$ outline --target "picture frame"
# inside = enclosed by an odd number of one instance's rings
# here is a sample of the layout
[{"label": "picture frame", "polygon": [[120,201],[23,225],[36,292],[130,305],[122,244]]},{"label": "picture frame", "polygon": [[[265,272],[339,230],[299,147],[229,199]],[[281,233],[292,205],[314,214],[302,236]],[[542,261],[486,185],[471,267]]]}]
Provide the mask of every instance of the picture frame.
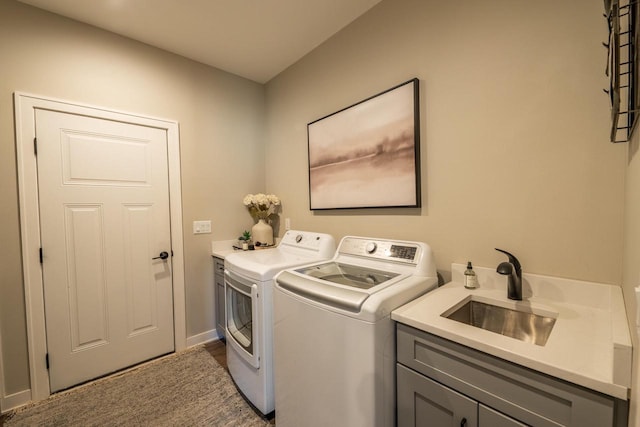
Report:
[{"label": "picture frame", "polygon": [[414,78],[308,124],[309,207],[313,211],[336,209],[398,208],[421,207],[420,167],[419,80]]}]

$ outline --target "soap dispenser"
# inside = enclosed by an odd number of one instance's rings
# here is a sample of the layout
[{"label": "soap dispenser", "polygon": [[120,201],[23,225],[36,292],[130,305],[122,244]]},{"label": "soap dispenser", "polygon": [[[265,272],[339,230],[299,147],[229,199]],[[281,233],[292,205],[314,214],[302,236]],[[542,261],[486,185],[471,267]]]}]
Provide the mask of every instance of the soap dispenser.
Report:
[{"label": "soap dispenser", "polygon": [[465,269],[464,275],[465,279],[464,284],[465,288],[470,289],[474,289],[478,287],[478,283],[476,274],[473,269],[471,261],[468,261],[466,271]]}]

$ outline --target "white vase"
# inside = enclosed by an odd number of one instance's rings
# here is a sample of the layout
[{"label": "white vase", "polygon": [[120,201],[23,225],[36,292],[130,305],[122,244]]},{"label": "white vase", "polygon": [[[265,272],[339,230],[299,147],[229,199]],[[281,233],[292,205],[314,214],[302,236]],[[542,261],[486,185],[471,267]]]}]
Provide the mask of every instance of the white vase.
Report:
[{"label": "white vase", "polygon": [[273,229],[264,219],[260,219],[252,228],[252,239],[255,245],[257,246],[258,241],[262,246],[273,245]]}]

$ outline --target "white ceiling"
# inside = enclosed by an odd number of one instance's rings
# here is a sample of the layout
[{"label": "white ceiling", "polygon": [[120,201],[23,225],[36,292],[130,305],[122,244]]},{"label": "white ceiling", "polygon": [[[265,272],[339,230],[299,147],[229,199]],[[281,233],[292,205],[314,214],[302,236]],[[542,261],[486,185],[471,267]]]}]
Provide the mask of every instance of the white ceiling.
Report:
[{"label": "white ceiling", "polygon": [[264,84],[382,0],[17,0],[145,43],[241,76]]}]

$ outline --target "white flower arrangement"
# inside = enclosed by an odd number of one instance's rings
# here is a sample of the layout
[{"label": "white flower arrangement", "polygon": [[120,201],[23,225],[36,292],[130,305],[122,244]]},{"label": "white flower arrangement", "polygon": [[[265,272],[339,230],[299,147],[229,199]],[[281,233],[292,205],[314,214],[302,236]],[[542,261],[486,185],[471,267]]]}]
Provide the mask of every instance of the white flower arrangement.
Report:
[{"label": "white flower arrangement", "polygon": [[248,209],[250,214],[255,220],[262,219],[267,220],[272,218],[277,215],[276,211],[281,202],[279,198],[272,194],[267,194],[260,193],[256,194],[249,194],[244,197],[243,203]]}]

